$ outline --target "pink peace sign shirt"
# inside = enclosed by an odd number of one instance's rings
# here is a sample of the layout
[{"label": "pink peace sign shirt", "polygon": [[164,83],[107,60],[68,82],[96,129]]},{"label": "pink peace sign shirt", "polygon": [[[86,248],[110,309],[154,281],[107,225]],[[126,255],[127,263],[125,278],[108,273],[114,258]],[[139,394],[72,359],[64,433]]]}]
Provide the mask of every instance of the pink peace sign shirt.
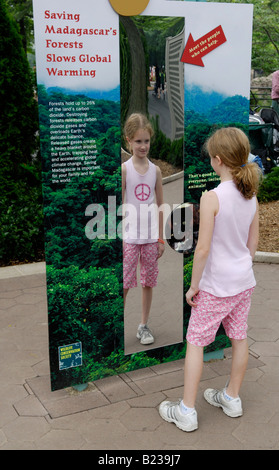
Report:
[{"label": "pink peace sign shirt", "polygon": [[141,183],[142,184],[138,184],[135,189],[135,194],[136,198],[140,201],[147,201],[149,198],[151,193],[151,189],[149,185]]},{"label": "pink peace sign shirt", "polygon": [[143,175],[136,171],[133,164],[132,157],[125,163],[126,167],[126,201],[125,208],[126,210],[124,222],[124,241],[127,243],[139,244],[154,243],[158,241],[158,211],[155,202],[156,170],[156,166],[149,160],[149,167],[146,173]]}]

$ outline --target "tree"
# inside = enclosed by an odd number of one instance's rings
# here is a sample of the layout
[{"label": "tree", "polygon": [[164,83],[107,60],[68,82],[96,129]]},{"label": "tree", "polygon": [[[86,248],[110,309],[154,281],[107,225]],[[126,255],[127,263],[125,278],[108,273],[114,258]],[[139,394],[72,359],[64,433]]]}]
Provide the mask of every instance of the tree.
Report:
[{"label": "tree", "polygon": [[279,6],[279,2],[276,0],[207,0],[210,1],[228,3],[254,4],[253,21],[253,30],[252,53],[252,68],[262,70],[265,75],[268,75],[278,69],[279,51],[279,28],[278,24]]},{"label": "tree", "polygon": [[36,144],[36,138],[35,133],[38,128],[37,105],[34,97],[33,82],[30,69],[22,43],[22,40],[15,22],[8,11],[5,0],[0,0],[0,28],[1,32],[0,49],[0,107],[1,111],[0,122],[0,153],[1,157],[0,180],[0,187],[2,192],[5,187],[5,193],[14,198],[17,191],[17,184],[14,182],[19,182],[26,173],[25,165],[29,165],[32,161],[32,153],[34,152]]},{"label": "tree", "polygon": [[129,106],[127,116],[133,112],[139,112],[146,113],[147,100],[146,93],[146,65],[144,48],[140,34],[136,26],[130,17],[120,17],[120,20],[126,32],[130,48],[131,60],[131,92]]},{"label": "tree", "polygon": [[279,28],[278,24],[279,4],[276,0],[253,0],[254,6],[254,19],[253,38],[252,61],[252,67],[262,69],[265,74],[269,74],[277,69],[278,69],[279,53]]},{"label": "tree", "polygon": [[33,52],[32,45],[33,47],[33,21],[32,0],[6,0],[12,16],[19,26],[19,31],[21,35],[25,52]]}]

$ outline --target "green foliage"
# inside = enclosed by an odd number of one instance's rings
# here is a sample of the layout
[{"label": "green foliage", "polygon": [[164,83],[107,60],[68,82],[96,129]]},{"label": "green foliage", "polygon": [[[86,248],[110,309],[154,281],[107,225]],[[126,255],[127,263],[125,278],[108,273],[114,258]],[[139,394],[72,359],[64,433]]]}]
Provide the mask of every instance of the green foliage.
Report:
[{"label": "green foliage", "polygon": [[171,141],[171,139],[167,138],[164,133],[160,130],[159,123],[159,116],[156,116],[156,118],[150,118],[154,131],[154,137],[152,140],[150,151],[150,158],[159,159],[167,162],[175,167],[179,168],[183,168],[183,138],[177,140]]},{"label": "green foliage", "polygon": [[146,367],[149,367],[160,363],[161,362],[157,359],[153,357],[149,357],[145,352],[141,352],[136,354],[132,354],[129,362],[128,371],[131,371]]},{"label": "green foliage", "polygon": [[6,194],[10,196],[17,194],[17,188],[14,184],[14,181],[19,181],[22,177],[23,172],[20,164],[24,163],[28,164],[32,163],[32,154],[36,147],[36,138],[35,133],[38,127],[37,110],[36,100],[34,100],[33,81],[20,35],[16,24],[8,12],[4,0],[0,0],[0,27],[1,31],[0,52],[0,68],[1,72],[0,81],[0,107],[1,111],[0,120],[0,153],[1,157],[0,178],[0,186],[1,190],[5,188]]},{"label": "green foliage", "polygon": [[[148,88],[149,82],[149,66],[157,64],[164,65],[165,61],[165,51],[166,37],[170,36],[174,36],[181,31],[184,25],[184,18],[146,17],[137,16],[133,18],[133,24],[137,27],[143,46],[145,54],[146,70],[146,89]],[[178,168],[183,168],[183,139],[171,142],[159,128],[158,116],[155,118],[150,117],[154,129],[155,135],[153,139],[150,154],[151,158],[163,160]],[[127,117],[131,92],[131,84],[132,78],[130,45],[124,28],[120,20],[120,40],[121,48],[120,52],[121,70],[121,114],[122,128]],[[126,149],[126,143],[122,135],[122,146]]]},{"label": "green foliage", "polygon": [[19,26],[19,30],[21,35],[24,49],[28,52],[33,53],[33,49],[32,45],[33,41],[33,23],[32,0],[6,0],[13,18],[14,18]]},{"label": "green foliage", "polygon": [[[121,88],[121,101],[122,105],[121,114],[121,124],[123,129],[127,116],[129,107],[129,98],[131,94],[131,68],[132,64],[129,43],[125,30],[120,20],[120,70],[123,72],[120,74]],[[125,148],[125,143],[123,140],[123,145]]]},{"label": "green foliage", "polygon": [[43,211],[41,197],[41,191],[36,188],[29,187],[23,183],[21,185],[21,197],[11,200],[6,197],[1,199],[0,206],[0,254],[1,264],[5,265],[9,265],[11,261],[29,262],[36,261],[42,256],[44,249],[43,224]]},{"label": "green foliage", "polygon": [[96,238],[92,240],[87,238],[85,228],[90,219],[85,214],[86,208],[93,203],[103,205],[105,217],[103,234],[107,234],[108,220],[108,196],[115,196],[117,206],[121,203],[120,137],[121,133],[120,126],[116,127],[119,120],[119,103],[102,100],[95,100],[94,110],[89,109],[89,117],[98,117],[93,126],[89,121],[86,127],[85,138],[95,138],[98,151],[98,168],[94,173],[94,177],[75,177],[70,184],[52,184],[51,167],[50,135],[48,125],[48,102],[52,100],[57,102],[62,101],[79,101],[85,98],[80,95],[72,96],[66,95],[61,91],[54,91],[49,94],[43,86],[39,86],[40,125],[41,151],[43,159],[43,183],[46,236],[46,258],[48,263],[56,267],[65,267],[73,264],[86,268],[90,266],[106,266],[113,262],[118,263],[122,251],[119,240],[101,239]]},{"label": "green foliage", "polygon": [[[51,340],[50,347],[51,366],[54,372],[54,381],[62,379],[57,372],[58,366],[57,345],[66,345],[81,340],[86,361],[100,363],[119,348],[123,350],[123,305],[121,284],[113,268],[100,268],[92,267],[87,270],[82,269],[78,266],[71,266],[61,269],[57,269],[51,266],[47,266],[49,317],[49,328]],[[99,369],[99,374],[104,374],[104,365]]]},{"label": "green foliage", "polygon": [[[124,357],[123,331],[122,240],[108,238],[108,226],[116,222],[116,226],[121,220],[114,221],[121,198],[120,135],[119,103],[102,100],[94,100],[94,109],[89,111],[89,117],[98,117],[93,126],[87,123],[85,138],[94,138],[98,152],[97,160],[98,166],[93,176],[77,176],[72,179],[71,184],[52,183],[50,134],[48,124],[48,101],[79,101],[85,97],[66,94],[62,91],[56,90],[49,93],[43,86],[39,86],[41,150],[43,158],[43,184],[46,237],[45,249],[47,268],[51,372],[53,389],[100,378],[127,370],[129,358]],[[70,344],[77,341],[82,341],[83,359],[82,367],[59,371],[57,346]],[[97,229],[101,228],[102,234],[91,234],[87,226],[95,218],[95,211],[86,211],[92,204],[97,205],[103,216]],[[114,196],[112,214],[109,210],[109,199]],[[96,226],[92,224],[91,231],[96,232]]]},{"label": "green foliage", "polygon": [[249,120],[249,101],[244,97],[239,95],[235,95],[226,99],[221,103],[213,107],[210,111],[211,117],[210,121],[213,123],[221,123],[223,124],[236,122],[240,123],[247,124]]},{"label": "green foliage", "polygon": [[[199,175],[206,174],[212,171],[209,159],[207,155],[203,153],[203,147],[205,142],[208,137],[216,127],[205,123],[189,124],[185,130],[184,163],[184,171],[185,175],[184,184],[184,199],[188,202],[199,203],[201,195],[201,188],[192,189],[188,189],[189,183],[189,175],[195,174]],[[208,183],[205,189],[209,189]]]},{"label": "green foliage", "polygon": [[188,256],[190,257],[185,258],[184,267],[184,288],[186,292],[190,287],[191,283],[192,270],[193,266],[193,255]]},{"label": "green foliage", "polygon": [[278,48],[279,40],[279,32],[278,23],[279,5],[277,0],[253,0],[250,2],[254,4],[254,19],[253,36],[252,59],[252,67],[262,69],[265,74],[268,74],[278,69],[279,47]]},{"label": "green foliage", "polygon": [[[225,125],[221,123],[211,124],[207,121],[203,122],[203,116],[200,115],[200,122],[198,122],[198,114],[196,112],[194,122],[187,125],[185,129],[184,140],[185,144],[184,145],[184,200],[193,203],[199,203],[201,195],[203,191],[213,189],[218,183],[218,177],[213,177],[211,182],[209,177],[202,188],[197,187],[189,189],[190,183],[190,175],[198,175],[198,178],[202,178],[202,176],[213,172],[207,152],[204,149],[204,144],[211,134],[217,129]],[[224,126],[235,126],[247,133],[247,126],[238,122],[231,122],[233,123],[228,123]]]},{"label": "green foliage", "polygon": [[4,0],[0,0],[0,27],[1,31],[0,52],[0,110],[0,156],[1,160],[0,173],[1,206],[0,219],[0,252],[1,264],[8,264],[12,261],[31,261],[36,259],[43,249],[43,239],[41,181],[41,172],[36,153],[38,142],[36,135],[38,127],[37,104],[34,98],[33,80],[17,25],[9,13]]},{"label": "green foliage", "polygon": [[134,21],[140,31],[143,31],[147,45],[148,61],[148,65],[152,66],[157,64],[159,67],[165,64],[165,53],[166,37],[170,37],[175,36],[183,30],[184,26],[184,18],[174,17],[156,17],[134,16]]},{"label": "green foliage", "polygon": [[238,123],[247,124],[249,119],[249,100],[241,95],[238,95],[227,97],[216,92],[206,92],[201,88],[197,86],[186,87],[185,98],[185,121],[186,125],[195,124],[195,123],[216,124],[221,123],[225,125],[236,122]]},{"label": "green foliage", "polygon": [[258,199],[260,202],[264,202],[275,201],[279,200],[279,167],[274,167],[269,174],[264,177],[260,186],[258,194]]}]

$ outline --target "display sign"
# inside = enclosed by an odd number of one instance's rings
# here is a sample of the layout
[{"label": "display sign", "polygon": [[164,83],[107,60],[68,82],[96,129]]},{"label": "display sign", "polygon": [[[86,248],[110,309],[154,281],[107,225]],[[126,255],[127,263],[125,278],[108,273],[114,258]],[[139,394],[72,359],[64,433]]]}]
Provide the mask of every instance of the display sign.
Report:
[{"label": "display sign", "polygon": [[[248,125],[252,26],[252,5],[247,5],[161,0],[138,1],[96,0],[33,0],[44,202],[50,366],[52,391],[184,357],[185,353],[185,338],[190,312],[184,299],[184,293],[190,280],[192,259],[198,234],[199,202],[202,192],[217,186],[218,180],[202,150],[206,139],[215,127],[231,124],[244,128]],[[123,222],[121,164],[131,156],[123,131],[125,120],[135,111],[147,115],[155,132],[150,149],[150,158],[157,166],[156,159],[171,165],[177,175],[163,184],[163,198],[165,253],[159,261],[158,285],[154,288],[149,324],[156,340],[149,344],[142,344],[137,337],[141,306],[141,288],[130,289],[124,310],[123,295]],[[221,330],[211,348],[218,349],[228,345],[225,336]],[[137,199],[143,203],[149,191],[145,183],[137,186]]]},{"label": "display sign", "polygon": [[82,346],[80,342],[73,344],[59,347],[58,349],[59,359],[59,370],[69,369],[69,368],[82,366]]}]

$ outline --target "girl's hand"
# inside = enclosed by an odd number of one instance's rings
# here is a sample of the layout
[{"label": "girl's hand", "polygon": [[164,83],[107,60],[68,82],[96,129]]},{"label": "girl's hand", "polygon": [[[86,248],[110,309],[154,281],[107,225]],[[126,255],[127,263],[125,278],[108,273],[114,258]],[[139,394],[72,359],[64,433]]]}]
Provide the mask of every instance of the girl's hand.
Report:
[{"label": "girl's hand", "polygon": [[196,307],[198,305],[192,299],[198,294],[199,290],[200,289],[195,289],[191,287],[190,288],[186,294],[186,300],[188,304],[192,307]]},{"label": "girl's hand", "polygon": [[164,244],[163,244],[159,242],[158,243],[158,259],[163,255],[165,248]]}]

